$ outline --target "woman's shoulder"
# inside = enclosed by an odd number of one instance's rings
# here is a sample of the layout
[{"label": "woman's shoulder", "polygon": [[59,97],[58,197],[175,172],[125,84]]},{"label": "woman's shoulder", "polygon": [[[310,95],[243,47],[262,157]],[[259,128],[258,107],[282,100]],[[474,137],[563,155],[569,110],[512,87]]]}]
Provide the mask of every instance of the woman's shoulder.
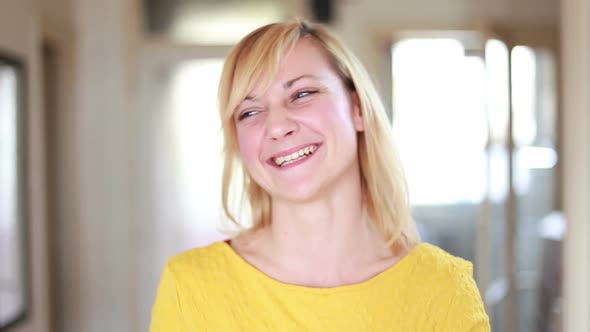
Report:
[{"label": "woman's shoulder", "polygon": [[438,314],[438,317],[445,317],[445,331],[490,331],[489,322],[478,287],[473,277],[473,264],[465,259],[455,256],[436,246],[429,244],[421,244],[420,260],[417,266],[414,281],[420,285],[420,291],[437,299],[430,304],[436,307],[429,308],[429,312],[434,315]]},{"label": "woman's shoulder", "polygon": [[473,277],[473,264],[465,259],[455,256],[436,246],[429,244],[421,244],[413,250],[418,250],[410,278],[414,287],[410,287],[415,298],[428,299],[427,310],[432,317],[440,318],[444,323],[443,331],[490,331],[489,322],[478,287]]},{"label": "woman's shoulder", "polygon": [[451,254],[439,247],[428,243],[421,243],[413,250],[417,252],[415,265],[417,272],[428,272],[429,276],[442,277],[450,277],[454,276],[459,277],[467,277],[471,278],[473,275],[473,264],[469,261],[463,258],[455,256]]},{"label": "woman's shoulder", "polygon": [[219,271],[226,269],[228,264],[230,263],[227,258],[227,243],[221,241],[217,242],[214,242],[205,246],[194,248],[183,252],[169,258],[166,265],[166,269],[178,276],[182,276],[198,274],[201,275],[204,273],[213,274]]},{"label": "woman's shoulder", "polygon": [[455,288],[463,288],[467,285],[473,285],[473,264],[469,261],[451,254],[437,246],[426,243],[421,243],[408,255],[415,256],[409,269],[412,279],[420,282],[424,285],[431,285],[438,288],[448,290]]}]

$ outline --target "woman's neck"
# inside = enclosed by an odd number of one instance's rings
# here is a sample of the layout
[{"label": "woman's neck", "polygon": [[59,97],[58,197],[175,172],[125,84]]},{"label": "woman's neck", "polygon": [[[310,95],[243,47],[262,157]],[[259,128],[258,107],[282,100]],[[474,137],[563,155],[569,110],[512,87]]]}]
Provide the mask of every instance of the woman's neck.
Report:
[{"label": "woman's neck", "polygon": [[273,201],[271,217],[272,221],[268,231],[272,245],[281,252],[313,257],[319,254],[332,256],[342,254],[346,255],[353,248],[357,247],[370,233],[369,221],[364,210],[360,195],[353,195],[349,192],[343,192],[338,195],[300,204],[294,204],[289,202]]},{"label": "woman's neck", "polygon": [[329,193],[324,193],[315,199],[305,202],[294,202],[272,199],[271,225],[261,231],[265,258],[280,270],[285,271],[299,279],[306,279],[310,276],[320,276],[325,279],[310,283],[338,284],[339,280],[348,276],[354,279],[354,272],[392,257],[392,253],[381,236],[371,225],[364,206],[360,178],[342,181],[333,187]]},{"label": "woman's neck", "polygon": [[395,257],[382,237],[371,224],[365,208],[358,165],[329,185],[311,199],[304,201],[295,201],[272,197],[271,222],[269,226],[237,238],[232,243],[232,247],[247,261],[268,275],[283,282],[316,287],[330,287],[364,281],[393,265],[399,257]]}]

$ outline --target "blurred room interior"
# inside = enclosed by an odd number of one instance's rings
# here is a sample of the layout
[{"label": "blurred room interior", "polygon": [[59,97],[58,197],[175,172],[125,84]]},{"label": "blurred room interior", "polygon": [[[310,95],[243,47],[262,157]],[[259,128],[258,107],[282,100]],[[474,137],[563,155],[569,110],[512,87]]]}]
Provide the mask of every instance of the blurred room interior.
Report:
[{"label": "blurred room interior", "polygon": [[221,139],[215,99],[222,62],[231,45],[251,30],[266,23],[299,17],[327,23],[364,62],[389,109],[394,133],[407,174],[413,213],[423,239],[475,263],[475,276],[495,331],[590,331],[590,0],[415,0],[75,0],[0,0],[0,331],[56,332],[148,331],[151,307],[164,261],[171,255],[224,238],[220,203]]}]

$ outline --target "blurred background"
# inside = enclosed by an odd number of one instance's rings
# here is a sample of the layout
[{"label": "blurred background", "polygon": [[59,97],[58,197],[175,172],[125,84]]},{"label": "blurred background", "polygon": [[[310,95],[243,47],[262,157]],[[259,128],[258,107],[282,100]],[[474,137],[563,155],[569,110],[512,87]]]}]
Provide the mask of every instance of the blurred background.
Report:
[{"label": "blurred background", "polygon": [[223,60],[232,45],[250,30],[267,23],[301,16],[328,24],[364,62],[390,111],[391,123],[408,177],[413,214],[424,239],[475,263],[475,276],[495,331],[590,331],[590,9],[588,0],[413,0],[0,0],[0,331],[72,332],[115,331],[147,331],[160,274],[168,256],[224,238],[220,205],[221,137],[215,97]]}]

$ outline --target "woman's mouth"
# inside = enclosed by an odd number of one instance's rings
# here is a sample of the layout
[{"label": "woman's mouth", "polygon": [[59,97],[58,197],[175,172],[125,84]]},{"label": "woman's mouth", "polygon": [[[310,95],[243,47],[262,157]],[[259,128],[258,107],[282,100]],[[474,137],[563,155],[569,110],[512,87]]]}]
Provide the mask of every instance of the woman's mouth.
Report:
[{"label": "woman's mouth", "polygon": [[312,144],[289,154],[271,158],[272,162],[279,167],[284,167],[288,165],[307,158],[315,152],[318,148],[318,144]]}]

